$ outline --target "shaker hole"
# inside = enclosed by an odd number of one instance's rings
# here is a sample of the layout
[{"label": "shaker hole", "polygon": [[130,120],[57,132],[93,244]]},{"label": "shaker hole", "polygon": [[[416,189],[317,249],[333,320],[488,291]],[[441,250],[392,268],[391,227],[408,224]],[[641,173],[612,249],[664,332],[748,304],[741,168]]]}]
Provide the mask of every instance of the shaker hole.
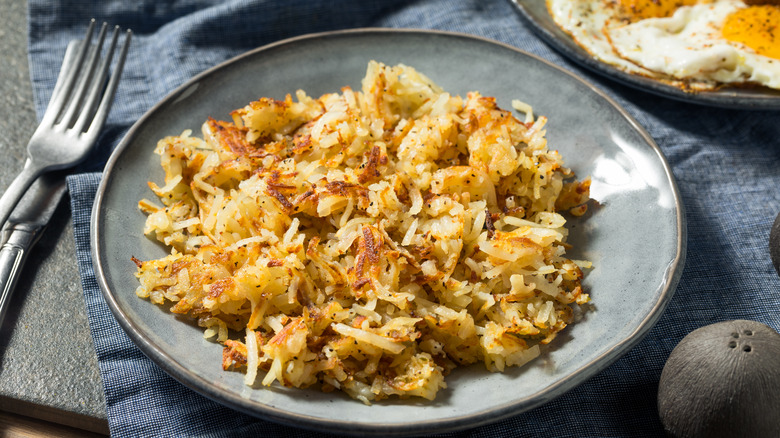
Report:
[{"label": "shaker hole", "polygon": [[730,341],[728,345],[730,349],[731,347],[732,349],[736,347],[737,345],[736,341]]},{"label": "shaker hole", "polygon": [[752,347],[750,345],[746,345],[743,347],[743,351],[746,352],[750,352],[752,351]]}]

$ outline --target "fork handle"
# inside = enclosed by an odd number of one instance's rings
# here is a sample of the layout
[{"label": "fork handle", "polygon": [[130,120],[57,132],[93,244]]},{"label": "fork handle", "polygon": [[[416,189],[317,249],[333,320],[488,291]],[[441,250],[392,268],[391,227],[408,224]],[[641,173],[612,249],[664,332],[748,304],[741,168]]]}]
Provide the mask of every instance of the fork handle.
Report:
[{"label": "fork handle", "polygon": [[27,225],[18,225],[12,229],[8,239],[0,248],[0,326],[1,328],[11,300],[11,296],[21,273],[24,263],[28,255],[29,251],[41,235],[42,227],[31,226]]},{"label": "fork handle", "polygon": [[28,158],[22,170],[12,182],[0,199],[0,229],[4,226],[9,217],[21,198],[35,180],[43,172],[40,168],[32,164],[31,160]]}]

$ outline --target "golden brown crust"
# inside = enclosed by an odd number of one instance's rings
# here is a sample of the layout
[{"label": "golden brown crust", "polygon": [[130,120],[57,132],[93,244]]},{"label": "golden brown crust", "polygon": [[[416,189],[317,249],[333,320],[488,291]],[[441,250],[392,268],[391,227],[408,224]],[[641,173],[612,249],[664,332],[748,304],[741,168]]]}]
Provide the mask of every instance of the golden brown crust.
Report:
[{"label": "golden brown crust", "polygon": [[742,0],[748,5],[771,5],[780,6],[780,0]]}]

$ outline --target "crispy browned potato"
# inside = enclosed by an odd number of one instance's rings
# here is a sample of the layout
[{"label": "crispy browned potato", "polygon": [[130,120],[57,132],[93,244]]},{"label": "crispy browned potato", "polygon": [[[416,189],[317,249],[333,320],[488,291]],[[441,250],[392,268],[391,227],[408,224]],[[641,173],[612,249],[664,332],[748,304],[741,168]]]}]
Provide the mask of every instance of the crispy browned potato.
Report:
[{"label": "crispy browned potato", "polygon": [[780,0],[744,0],[745,3],[749,5],[773,5],[780,6]]}]

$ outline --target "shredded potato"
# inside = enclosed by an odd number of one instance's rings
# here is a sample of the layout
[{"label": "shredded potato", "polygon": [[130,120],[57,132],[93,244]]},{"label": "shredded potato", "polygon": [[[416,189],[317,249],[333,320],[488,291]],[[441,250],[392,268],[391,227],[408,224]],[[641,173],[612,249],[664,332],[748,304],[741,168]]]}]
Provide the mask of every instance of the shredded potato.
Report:
[{"label": "shredded potato", "polygon": [[584,213],[589,197],[589,180],[577,181],[556,152],[547,148],[544,117],[534,117],[530,105],[514,104],[527,115],[526,123],[498,107],[494,99],[472,91],[464,98],[448,94],[422,74],[404,64],[392,67],[371,61],[359,93],[348,88],[314,99],[300,91],[282,101],[264,98],[232,112],[233,122],[206,120],[200,139],[187,132],[160,140],[155,151],[165,172],[164,185],[148,184],[159,201],[141,200],[138,207],[148,215],[144,233],[171,247],[170,255],[157,260],[137,261],[138,296],[157,304],[171,303],[170,312],[194,316],[207,335],[224,346],[223,369],[244,372],[246,384],[262,383],[343,391],[366,404],[392,395],[432,398],[445,386],[444,376],[457,366],[482,362],[491,372],[527,363],[573,319],[573,307],[590,301],[580,285],[587,262],[565,258],[567,231],[561,212]]}]

